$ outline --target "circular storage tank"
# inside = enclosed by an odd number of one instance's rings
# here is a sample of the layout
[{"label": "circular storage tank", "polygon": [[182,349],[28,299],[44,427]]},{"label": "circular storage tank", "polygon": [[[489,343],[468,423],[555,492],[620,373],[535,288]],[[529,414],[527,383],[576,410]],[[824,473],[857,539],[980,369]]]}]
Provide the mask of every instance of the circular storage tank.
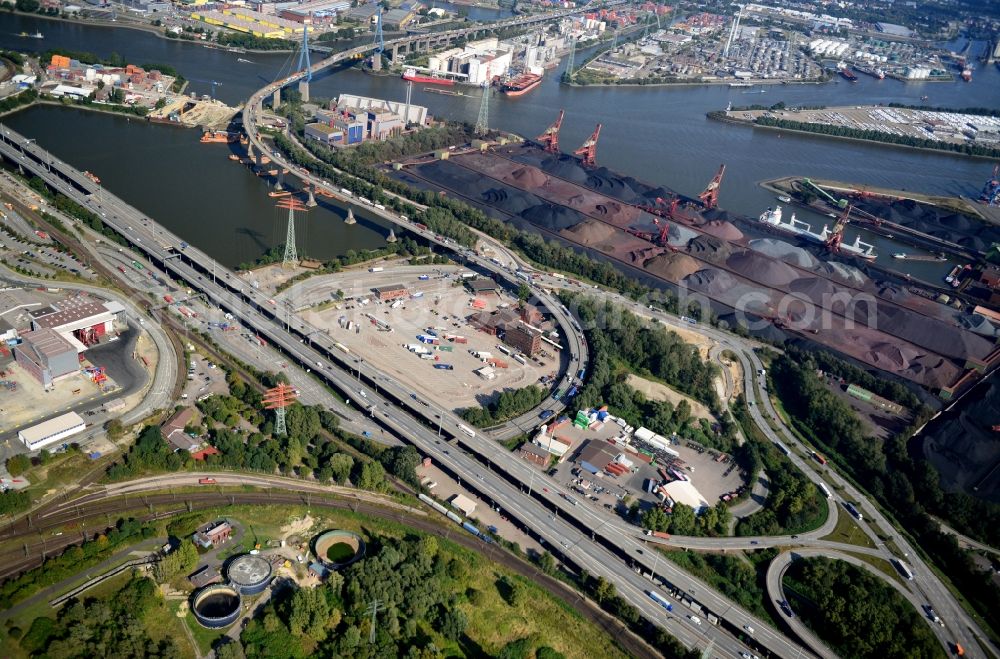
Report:
[{"label": "circular storage tank", "polygon": [[327,568],[336,569],[347,566],[363,558],[365,553],[365,544],[363,540],[358,534],[344,530],[332,530],[321,533],[313,540],[313,552],[317,559]]},{"label": "circular storage tank", "polygon": [[209,628],[221,628],[226,627],[234,623],[240,615],[242,603],[240,592],[231,586],[218,584],[205,587],[193,595],[192,611],[200,624]]},{"label": "circular storage tank", "polygon": [[257,594],[265,590],[272,578],[273,574],[270,562],[258,555],[245,554],[237,557],[231,561],[226,569],[226,576],[229,583],[243,595]]}]

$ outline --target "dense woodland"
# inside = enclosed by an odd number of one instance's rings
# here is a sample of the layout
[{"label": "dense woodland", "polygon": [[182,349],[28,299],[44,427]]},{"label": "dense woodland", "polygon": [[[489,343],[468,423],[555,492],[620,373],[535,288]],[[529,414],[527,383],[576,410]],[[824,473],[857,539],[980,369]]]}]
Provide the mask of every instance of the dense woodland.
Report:
[{"label": "dense woodland", "polygon": [[469,407],[461,410],[460,415],[463,419],[477,427],[483,428],[493,426],[514,418],[538,406],[546,398],[546,391],[536,385],[530,385],[523,388],[503,391],[492,400],[486,402],[481,406]]},{"label": "dense woodland", "polygon": [[850,407],[821,385],[814,373],[817,365],[811,358],[781,356],[773,360],[769,378],[789,413],[797,430],[807,436],[813,444],[876,498],[938,566],[946,566],[950,580],[989,622],[997,620],[991,613],[1000,610],[1000,588],[959,546],[954,536],[943,533],[932,516],[940,517],[958,530],[993,546],[1000,544],[1000,506],[957,492],[943,492],[937,471],[917,451],[911,452],[909,442],[916,430],[924,425],[933,413],[926,409],[919,410],[908,428],[884,442],[865,437]]},{"label": "dense woodland", "polygon": [[736,527],[736,536],[795,534],[818,527],[825,518],[828,503],[812,482],[798,469],[794,467],[789,459],[757,431],[749,415],[745,400],[742,394],[734,402],[733,410],[748,439],[736,452],[736,459],[751,476],[751,481],[756,480],[761,472],[765,472],[768,482],[768,493],[764,508],[741,520]]},{"label": "dense woodland", "polygon": [[28,571],[17,577],[5,580],[0,586],[0,610],[10,609],[13,605],[29,597],[42,588],[58,583],[107,558],[117,549],[150,537],[153,533],[153,528],[134,519],[118,519],[114,525],[79,545],[70,545],[59,555],[46,559],[42,566]]},{"label": "dense woodland", "polygon": [[57,610],[55,619],[43,616],[36,618],[28,630],[19,640],[19,644],[30,656],[51,659],[110,657],[118,659],[179,659],[182,655],[172,638],[155,643],[149,636],[145,619],[149,616],[165,616],[170,615],[153,579],[136,576],[109,598],[89,598],[82,600],[72,600]]},{"label": "dense woodland", "polygon": [[682,503],[675,503],[670,514],[666,513],[661,507],[657,506],[649,508],[641,513],[639,521],[643,528],[652,530],[668,532],[675,535],[692,536],[710,536],[715,537],[728,535],[728,530],[732,517],[725,502],[719,501],[716,505],[708,508],[698,516],[692,507]]},{"label": "dense woodland", "polygon": [[[715,365],[702,359],[694,346],[686,343],[675,333],[655,323],[647,322],[611,303],[601,303],[591,298],[564,296],[565,300],[579,317],[590,348],[591,360],[586,381],[578,396],[577,406],[583,409],[607,404],[612,413],[622,416],[634,427],[645,426],[664,436],[678,435],[727,452],[735,447],[736,425],[722,408],[715,390],[714,381],[719,372]],[[707,423],[693,416],[686,400],[675,406],[667,402],[651,401],[626,383],[629,372],[661,381],[703,403],[721,420],[718,433]]]},{"label": "dense woodland", "polygon": [[[483,656],[484,652],[476,640],[466,634],[471,617],[476,615],[476,605],[485,595],[467,586],[469,568],[461,556],[450,556],[440,549],[436,538],[423,536],[400,539],[378,538],[369,541],[367,558],[334,575],[315,589],[290,588],[280,591],[248,625],[240,637],[246,657],[273,657],[277,648],[283,649],[281,656],[291,658],[312,656],[436,658],[448,649],[447,655]],[[495,586],[511,606],[523,606],[527,591],[519,580],[501,576]],[[373,643],[369,643],[371,632],[370,605],[376,598],[380,603]],[[554,659],[563,656],[549,647],[542,655]]]},{"label": "dense woodland", "polygon": [[805,623],[840,656],[846,659],[867,659],[871,657],[886,659],[938,659],[946,656],[940,644],[920,614],[893,588],[868,572],[845,562],[821,558],[810,558],[794,561],[786,574],[784,582],[789,593],[789,602]]}]

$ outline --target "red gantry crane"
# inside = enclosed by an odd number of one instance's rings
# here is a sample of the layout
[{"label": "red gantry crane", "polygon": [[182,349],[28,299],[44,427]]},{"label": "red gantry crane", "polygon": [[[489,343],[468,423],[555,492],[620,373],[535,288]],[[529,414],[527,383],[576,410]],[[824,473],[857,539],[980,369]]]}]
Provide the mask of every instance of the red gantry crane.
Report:
[{"label": "red gantry crane", "polygon": [[589,139],[584,142],[582,146],[575,151],[573,155],[582,156],[582,164],[585,166],[596,166],[596,148],[602,126],[602,124],[598,123],[595,130]]},{"label": "red gantry crane", "polygon": [[558,139],[558,135],[564,116],[564,110],[560,110],[558,118],[551,126],[546,129],[544,133],[537,138],[544,146],[544,150],[548,152],[555,153],[559,153]]},{"label": "red gantry crane", "polygon": [[852,207],[853,206],[849,205],[844,209],[844,213],[839,217],[825,243],[828,249],[834,253],[839,252],[843,236],[844,230],[849,222],[849,218]]},{"label": "red gantry crane", "polygon": [[698,197],[702,202],[705,208],[709,210],[713,209],[717,206],[718,196],[726,166],[722,164],[717,173],[702,193]]},{"label": "red gantry crane", "polygon": [[275,410],[276,415],[274,435],[287,434],[285,419],[285,408],[291,405],[296,400],[296,393],[294,388],[284,383],[279,383],[277,386],[266,391],[262,399],[265,409],[271,410]]}]

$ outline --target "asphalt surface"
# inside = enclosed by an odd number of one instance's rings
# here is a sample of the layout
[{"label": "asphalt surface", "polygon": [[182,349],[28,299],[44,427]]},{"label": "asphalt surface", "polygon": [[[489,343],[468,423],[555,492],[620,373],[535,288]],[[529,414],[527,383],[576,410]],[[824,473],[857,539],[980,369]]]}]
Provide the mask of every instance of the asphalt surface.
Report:
[{"label": "asphalt surface", "polygon": [[[282,327],[290,314],[270,307],[268,302],[231,279],[230,274],[190,246],[181,258],[169,253],[180,241],[31,143],[5,129],[0,149],[15,162],[22,162],[58,189],[105,216],[105,221],[175,275],[205,292],[214,304],[239,311],[244,321],[277,343],[289,355],[303,365],[314,365],[333,386],[372,406],[365,410],[387,428],[406,438],[481,495],[534,532],[568,563],[615,582],[620,593],[648,618],[659,623],[688,647],[704,647],[709,640],[724,654],[743,651],[744,646],[730,635],[748,624],[756,628],[755,641],[781,656],[796,656],[804,650],[697,580],[650,552],[636,529],[607,514],[568,503],[556,487],[545,487],[549,482],[481,434],[463,434],[455,417],[443,413],[440,441],[431,429],[393,407],[393,402],[426,419],[430,427],[439,423],[429,413],[410,405],[407,391],[376,373],[362,375],[359,382],[327,364],[332,358],[349,371],[351,365],[338,358],[320,338],[291,339],[301,328]],[[914,585],[946,621],[954,637],[972,654],[978,649],[970,635],[984,636],[936,577],[873,506],[831,469],[821,476],[793,450],[789,457],[813,482],[833,484],[832,491],[842,492],[899,545],[916,575]],[[763,367],[747,342],[705,326],[696,328],[735,353],[742,363],[751,416],[770,441],[786,449],[797,442],[779,419],[766,396],[756,397],[757,371]],[[666,614],[645,595],[651,583],[627,566],[631,565],[687,592],[697,592],[696,601],[724,619],[730,628],[696,625]],[[857,552],[857,547],[818,540],[833,529],[837,518],[831,514],[822,528],[800,538],[699,538],[671,540],[707,549],[748,548],[805,540],[829,554],[839,548]],[[297,79],[297,75],[260,90],[248,103],[245,114],[251,143],[306,182],[330,188],[266,149],[256,132],[255,117],[265,96]],[[457,251],[479,269],[493,273],[515,285],[521,282],[473,253],[423,233],[427,240]],[[569,348],[578,360],[567,369],[567,382],[587,357],[577,331],[568,331]],[[370,208],[365,209],[420,235],[422,231],[393,214]],[[870,526],[863,526],[883,557],[892,556]],[[560,308],[539,285],[533,291],[554,313]],[[641,315],[653,315],[667,325],[681,321],[637,307]],[[314,66],[314,72],[352,54],[349,50]],[[208,264],[226,283],[210,280]],[[568,314],[559,319],[560,324],[573,321]],[[519,492],[527,483],[531,496]],[[639,306],[625,300],[630,309]],[[839,505],[836,494],[830,504]],[[314,349],[314,339],[323,352]]]},{"label": "asphalt surface", "polygon": [[[557,489],[534,488],[530,497],[519,492],[519,485],[536,478],[536,470],[496,444],[494,439],[462,433],[458,418],[442,412],[442,438],[406,413],[397,410],[393,402],[404,406],[436,425],[435,415],[411,399],[408,390],[375,374],[364,374],[360,385],[350,375],[330,366],[328,360],[343,354],[328,344],[323,354],[312,348],[324,338],[294,339],[289,333],[298,329],[283,324],[288,315],[198,250],[188,245],[181,256],[171,250],[182,241],[37,146],[4,127],[0,141],[0,150],[46,180],[51,186],[101,215],[102,219],[173,276],[204,293],[212,303],[227,310],[274,343],[299,364],[311,366],[336,388],[373,406],[366,411],[388,430],[408,439],[426,455],[534,534],[565,562],[615,583],[619,592],[648,619],[661,625],[688,647],[706,647],[710,642],[727,653],[749,648],[720,627],[695,625],[687,619],[669,615],[646,594],[652,585],[640,572],[656,573],[658,579],[698,593],[702,604],[739,628],[748,623],[763,630],[765,624],[664,559],[646,554],[634,528],[623,525],[620,520],[569,504]],[[800,648],[771,630],[760,631],[757,640],[781,655],[795,654]],[[570,360],[567,381],[588,357],[577,333],[566,332],[567,346],[577,357]],[[462,252],[470,262],[516,285],[514,276],[468,250]],[[533,289],[564,327],[573,322],[566,311],[540,288]],[[445,432],[459,438],[476,456],[447,443]],[[456,248],[430,234],[429,239],[451,249]],[[498,468],[500,473],[483,476]],[[351,364],[340,362],[348,371]]]}]

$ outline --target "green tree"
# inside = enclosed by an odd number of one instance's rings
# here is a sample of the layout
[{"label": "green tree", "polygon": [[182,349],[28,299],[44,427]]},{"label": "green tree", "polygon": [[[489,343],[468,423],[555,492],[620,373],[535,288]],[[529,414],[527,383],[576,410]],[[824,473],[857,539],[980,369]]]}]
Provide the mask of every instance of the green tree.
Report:
[{"label": "green tree", "polygon": [[373,461],[362,463],[354,482],[358,488],[374,491],[380,491],[386,487],[384,469],[380,463]]},{"label": "green tree", "polygon": [[6,467],[11,476],[16,477],[23,475],[31,466],[31,462],[29,458],[26,454],[20,454],[9,457],[6,461]]},{"label": "green tree", "polygon": [[642,528],[658,531],[666,531],[669,527],[671,523],[671,518],[661,507],[657,506],[648,509],[642,514],[641,521]]},{"label": "green tree", "polygon": [[120,438],[124,433],[124,427],[121,421],[117,418],[113,418],[106,422],[104,426],[106,432],[109,438],[114,440]]},{"label": "green tree", "polygon": [[552,554],[546,551],[539,556],[538,561],[539,567],[547,574],[554,574],[556,570],[556,562]]},{"label": "green tree", "polygon": [[328,459],[328,468],[331,470],[333,479],[339,484],[345,483],[350,475],[354,465],[354,458],[350,455],[343,453],[335,453]]},{"label": "green tree", "polygon": [[677,535],[693,535],[695,530],[695,514],[693,508],[682,503],[675,503],[672,510],[669,529],[670,533]]},{"label": "green tree", "polygon": [[230,639],[224,636],[222,641],[215,648],[215,655],[216,659],[245,659],[246,656],[242,645],[238,640]]}]

